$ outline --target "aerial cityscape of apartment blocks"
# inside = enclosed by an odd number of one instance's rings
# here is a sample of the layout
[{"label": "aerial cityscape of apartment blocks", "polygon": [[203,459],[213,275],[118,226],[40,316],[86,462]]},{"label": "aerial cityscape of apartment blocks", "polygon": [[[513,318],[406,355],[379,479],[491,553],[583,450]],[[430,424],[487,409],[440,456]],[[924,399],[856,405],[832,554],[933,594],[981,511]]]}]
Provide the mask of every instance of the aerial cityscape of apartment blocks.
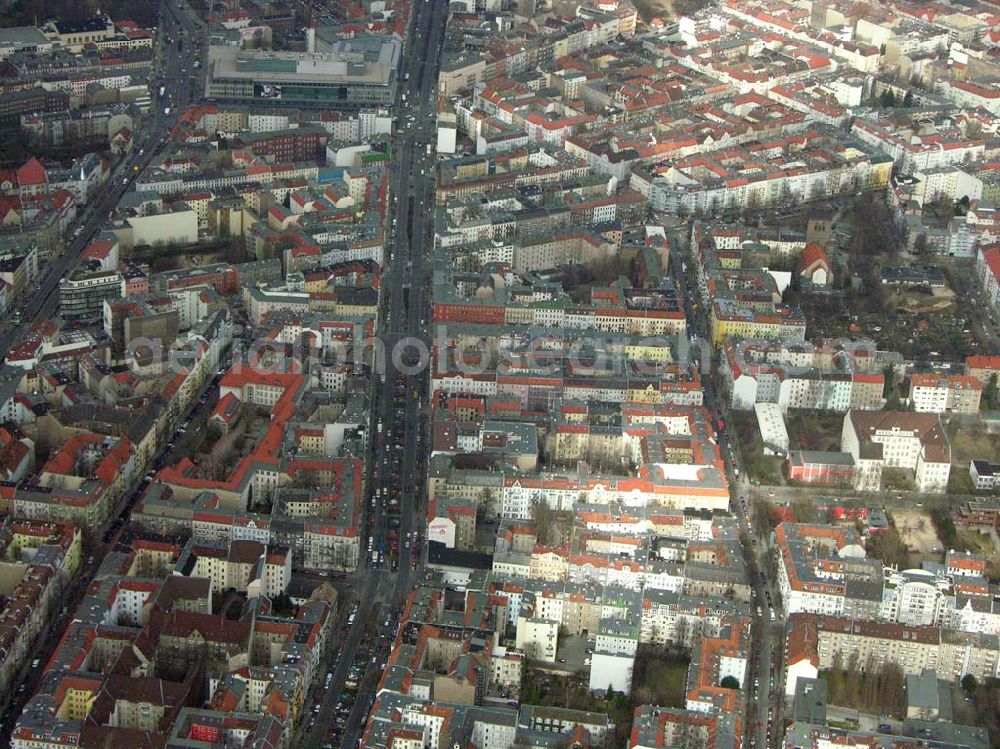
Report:
[{"label": "aerial cityscape of apartment blocks", "polygon": [[1000,742],[1000,10],[989,2],[685,0],[347,0],[6,5],[0,20],[0,746],[33,749],[998,749]]}]

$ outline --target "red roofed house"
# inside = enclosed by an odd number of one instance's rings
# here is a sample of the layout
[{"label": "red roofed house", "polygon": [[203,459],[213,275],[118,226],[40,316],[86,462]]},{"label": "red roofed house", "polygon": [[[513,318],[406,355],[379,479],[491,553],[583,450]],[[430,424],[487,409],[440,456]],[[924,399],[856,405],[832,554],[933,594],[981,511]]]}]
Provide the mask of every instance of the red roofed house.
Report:
[{"label": "red roofed house", "polygon": [[981,577],[986,575],[987,561],[985,557],[965,552],[959,552],[952,550],[947,553],[945,563],[948,574],[953,576],[972,577]]},{"label": "red roofed house", "polygon": [[17,179],[15,170],[4,169],[0,171],[0,194],[11,197],[17,197]]},{"label": "red roofed house", "polygon": [[49,191],[48,177],[44,167],[37,159],[33,158],[16,170],[16,179],[20,197],[41,195]]},{"label": "red roofed house", "polygon": [[785,696],[794,696],[797,678],[818,678],[820,661],[818,651],[818,635],[814,617],[809,615],[795,614],[790,617],[785,646]]},{"label": "red roofed house", "polygon": [[32,465],[34,454],[34,442],[26,437],[21,438],[19,434],[12,434],[7,427],[0,427],[0,480],[11,482],[16,482],[25,478]]},{"label": "red roofed house", "polygon": [[233,392],[229,392],[219,400],[218,404],[209,418],[209,425],[217,429],[224,435],[228,433],[231,429],[239,420],[242,413],[242,404],[239,398]]},{"label": "red roofed house", "polygon": [[100,263],[100,270],[114,271],[118,269],[119,255],[119,246],[117,241],[105,239],[101,239],[93,242],[85,248],[82,257],[87,260],[93,260]]},{"label": "red roofed house", "polygon": [[124,126],[116,132],[112,137],[110,143],[111,152],[113,156],[119,156],[127,154],[132,150],[133,140],[132,130]]},{"label": "red roofed house", "polygon": [[6,197],[0,193],[0,225],[5,226],[12,226],[19,225],[22,221],[20,212],[21,208],[19,200],[15,197]]},{"label": "red roofed house", "polygon": [[976,377],[984,387],[987,385],[993,374],[1000,374],[1000,356],[974,355],[966,356],[966,374]]},{"label": "red roofed house", "polygon": [[816,286],[828,286],[832,280],[832,274],[829,259],[819,244],[811,243],[806,245],[799,259],[798,273],[801,278]]}]

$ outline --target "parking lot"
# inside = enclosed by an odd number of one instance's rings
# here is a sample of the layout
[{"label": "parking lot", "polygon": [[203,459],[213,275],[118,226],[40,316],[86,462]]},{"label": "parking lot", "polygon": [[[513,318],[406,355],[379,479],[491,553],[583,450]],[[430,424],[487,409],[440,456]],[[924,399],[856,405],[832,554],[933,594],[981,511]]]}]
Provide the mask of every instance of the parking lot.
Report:
[{"label": "parking lot", "polygon": [[557,662],[553,665],[553,669],[570,672],[575,672],[585,669],[589,669],[591,657],[596,638],[592,635],[589,639],[579,635],[571,635],[560,638],[557,653]]}]

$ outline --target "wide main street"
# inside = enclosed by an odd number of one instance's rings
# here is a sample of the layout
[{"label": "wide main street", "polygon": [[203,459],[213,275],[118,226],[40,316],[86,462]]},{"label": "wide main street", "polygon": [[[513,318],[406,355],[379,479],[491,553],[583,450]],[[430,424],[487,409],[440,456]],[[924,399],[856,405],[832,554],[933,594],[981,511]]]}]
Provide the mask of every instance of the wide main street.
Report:
[{"label": "wide main street", "polygon": [[[344,641],[331,684],[326,691],[315,725],[302,744],[311,749],[324,746],[334,711],[366,631],[377,630],[378,639],[338,745],[350,748],[358,743],[378,680],[394,637],[393,627],[407,594],[422,567],[411,555],[419,553],[406,540],[421,531],[425,500],[423,452],[425,433],[423,412],[427,397],[428,370],[415,360],[417,349],[402,350],[401,340],[420,340],[427,351],[426,325],[430,314],[430,273],[433,244],[434,158],[437,136],[437,80],[447,18],[447,0],[431,0],[413,3],[411,22],[399,74],[389,183],[390,244],[378,332],[387,356],[376,363],[372,389],[372,433],[378,436],[368,482],[373,521],[368,528],[373,552],[384,551],[382,562],[374,561],[370,551],[365,558],[368,568],[356,576],[357,616]],[[399,491],[399,551],[394,563],[389,560],[389,496]]]}]

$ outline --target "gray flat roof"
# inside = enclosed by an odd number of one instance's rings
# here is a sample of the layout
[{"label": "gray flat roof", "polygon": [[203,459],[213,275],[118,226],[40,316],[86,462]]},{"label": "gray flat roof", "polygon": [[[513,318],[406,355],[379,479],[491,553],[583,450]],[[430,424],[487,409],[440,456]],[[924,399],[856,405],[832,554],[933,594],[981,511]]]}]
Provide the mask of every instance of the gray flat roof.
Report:
[{"label": "gray flat roof", "polygon": [[381,40],[378,55],[371,54],[372,41],[369,37],[364,44],[348,47],[346,42],[330,53],[307,53],[243,50],[235,47],[210,46],[210,66],[213,80],[221,79],[255,81],[290,84],[315,83],[366,83],[387,85],[390,81],[401,49],[397,40],[386,37]]},{"label": "gray flat roof", "polygon": [[851,466],[854,465],[854,459],[849,453],[829,451],[791,450],[789,456],[795,464],[799,459],[804,464],[810,463]]},{"label": "gray flat roof", "polygon": [[40,30],[34,27],[11,27],[9,28],[0,28],[0,47],[18,45],[53,44]]}]

